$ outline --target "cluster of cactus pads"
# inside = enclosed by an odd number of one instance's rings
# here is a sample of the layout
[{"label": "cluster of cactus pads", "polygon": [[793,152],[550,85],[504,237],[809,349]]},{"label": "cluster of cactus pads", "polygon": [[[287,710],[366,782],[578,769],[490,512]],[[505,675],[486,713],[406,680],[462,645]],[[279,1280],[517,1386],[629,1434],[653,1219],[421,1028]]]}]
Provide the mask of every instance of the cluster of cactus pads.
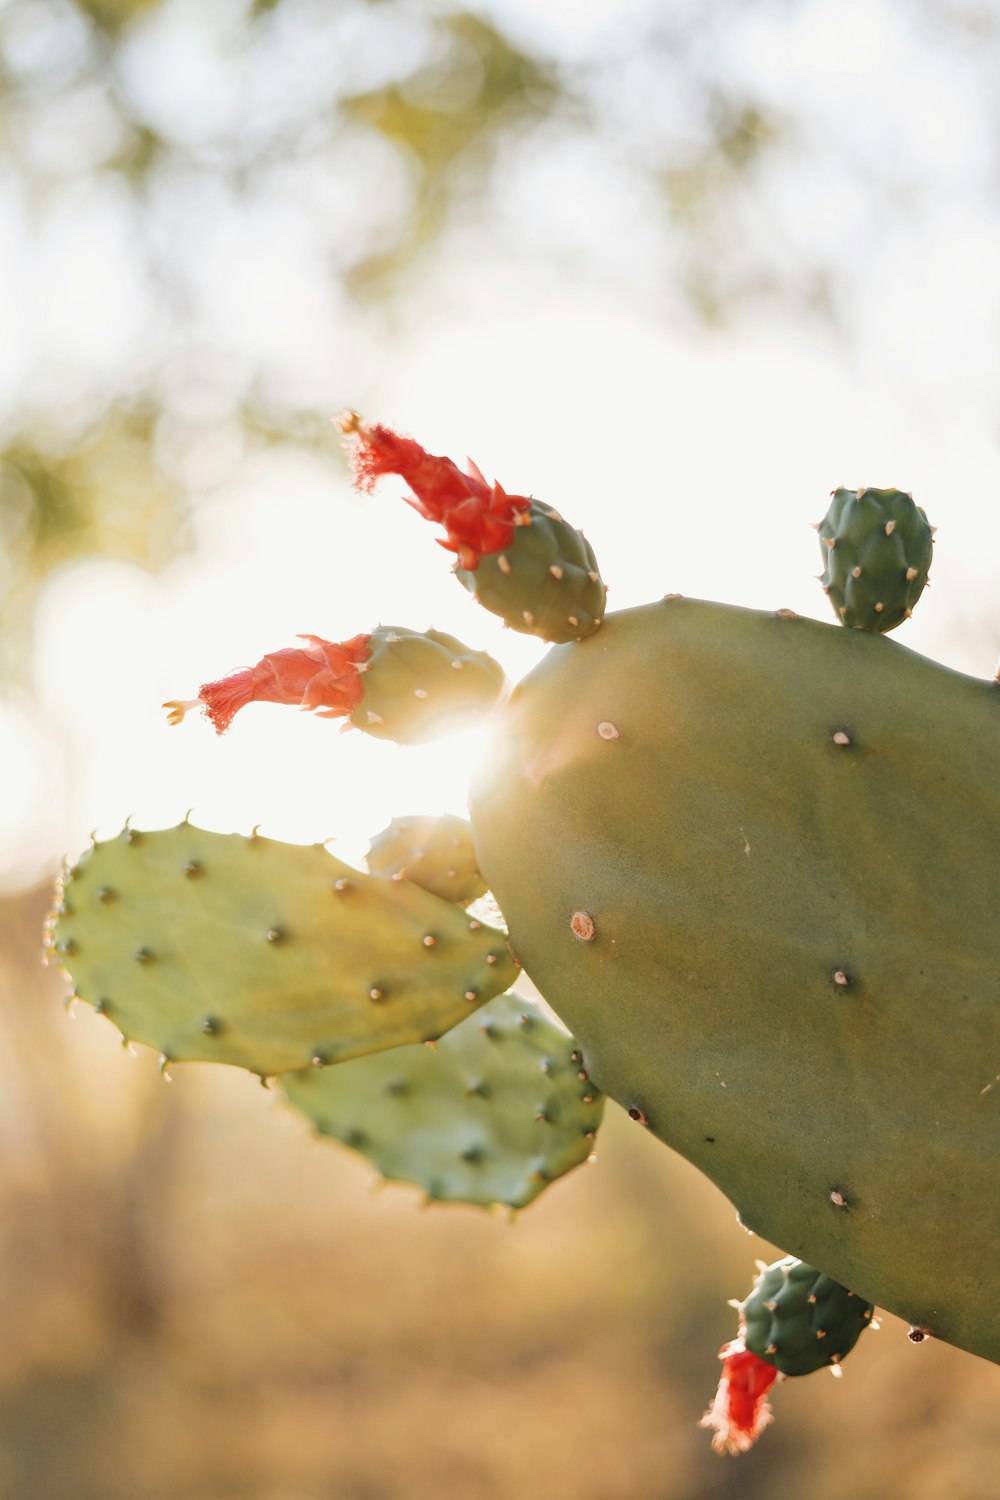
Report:
[{"label": "cluster of cactus pads", "polygon": [[[742,1452],[770,1419],[767,1396],[773,1381],[841,1363],[880,1305],[909,1321],[914,1340],[930,1334],[1000,1363],[996,1247],[1000,1240],[1000,874],[1000,687],[946,669],[884,639],[911,611],[928,578],[933,529],[907,493],[838,489],[818,530],[834,624],[669,596],[605,618],[605,588],[589,543],[556,512],[350,413],[342,422],[361,489],[400,475],[418,512],[441,527],[462,585],[510,627],[554,644],[539,666],[512,691],[492,658],[438,632],[383,626],[339,644],[310,636],[167,706],[172,722],[203,708],[220,732],[252,700],[296,705],[408,745],[476,720],[492,724],[495,751],[473,790],[470,819],[401,817],[372,841],[366,872],[341,864],[327,850],[179,826],[96,842],[63,875],[46,939],[79,996],[165,1059],[228,1062],[274,1080],[319,1132],[368,1157],[385,1177],[418,1184],[431,1199],[520,1208],[591,1154],[607,1097],[705,1172],[733,1202],[744,1226],[792,1252],[761,1272],[724,1350],[720,1391],[705,1418],[719,1452]],[[522,965],[552,1013],[516,992]]]}]

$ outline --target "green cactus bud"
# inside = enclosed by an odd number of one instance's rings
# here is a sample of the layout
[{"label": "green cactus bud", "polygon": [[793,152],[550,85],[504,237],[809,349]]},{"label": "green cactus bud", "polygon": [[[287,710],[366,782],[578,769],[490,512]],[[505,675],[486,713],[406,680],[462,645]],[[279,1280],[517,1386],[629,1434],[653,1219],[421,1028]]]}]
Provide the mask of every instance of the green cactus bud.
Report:
[{"label": "green cactus bud", "polygon": [[203,685],[196,699],[165,702],[169,723],[179,725],[191,710],[204,710],[220,735],[228,729],[235,715],[252,702],[270,702],[294,706],[330,718],[350,716],[351,724],[373,736],[406,744],[419,744],[451,731],[470,727],[493,709],[506,686],[503,669],[488,653],[471,651],[454,637],[431,630],[421,634],[403,627],[383,627],[338,644],[310,634],[302,637],[308,644],[267,653],[257,664]]},{"label": "green cactus bud", "polygon": [[283,1076],[280,1082],[291,1103],[324,1133],[365,1155],[387,1179],[417,1184],[434,1200],[523,1208],[550,1184],[589,1157],[605,1100],[586,1075],[575,1040],[524,998],[509,993],[498,998],[444,1035],[435,1047],[407,1046],[322,1070],[310,1069]]},{"label": "green cactus bud", "polygon": [[485,893],[487,888],[477,866],[471,826],[466,820],[449,814],[437,816],[409,816],[395,819],[372,840],[367,856],[368,868],[373,875],[402,876],[442,899],[465,907]]},{"label": "green cactus bud", "polygon": [[152,833],[128,829],[116,839],[94,844],[65,876],[49,932],[49,944],[83,1000],[91,1002],[128,1037],[156,1048],[167,1060],[207,1060],[239,1065],[263,1076],[437,1037],[510,984],[517,971],[502,934],[414,884],[366,875],[335,859],[323,846],[292,846],[262,837],[214,834],[185,823]]},{"label": "green cactus bud", "polygon": [[851,1351],[864,1329],[870,1325],[874,1312],[873,1305],[822,1273],[794,1257],[785,1257],[762,1270],[741,1310],[745,1347],[789,1376],[806,1375],[827,1365],[837,1365]]},{"label": "green cactus bud", "polygon": [[828,512],[818,527],[824,564],[821,583],[839,620],[848,626],[887,634],[909,617],[926,584],[931,561],[933,533],[923,509],[915,505],[911,496],[896,489],[838,489],[834,491]]},{"label": "green cactus bud", "polygon": [[501,617],[511,628],[558,644],[591,636],[603,619],[606,594],[590,544],[552,509],[522,495],[508,494],[498,483],[491,486],[473,463],[464,474],[450,459],[430,454],[417,443],[379,424],[370,427],[351,411],[342,416],[340,427],[352,445],[352,459],[359,488],[370,490],[382,474],[402,475],[413,491],[412,505],[426,518],[444,526],[447,535],[440,544],[457,556],[456,575],[484,607]]},{"label": "green cactus bud", "polygon": [[583,533],[571,527],[557,512],[533,501],[514,527],[510,542],[501,550],[481,556],[474,570],[458,567],[455,574],[485,608],[501,617],[512,629],[555,643],[565,643],[592,635],[602,623],[607,593],[598,571],[595,556]]},{"label": "green cactus bud", "polygon": [[368,662],[363,667],[364,696],[350,716],[350,722],[372,736],[405,744],[420,744],[453,730],[473,726],[494,708],[506,685],[503,668],[486,652],[475,652],[450,635],[432,630],[421,633],[398,626],[384,626],[370,633]]}]

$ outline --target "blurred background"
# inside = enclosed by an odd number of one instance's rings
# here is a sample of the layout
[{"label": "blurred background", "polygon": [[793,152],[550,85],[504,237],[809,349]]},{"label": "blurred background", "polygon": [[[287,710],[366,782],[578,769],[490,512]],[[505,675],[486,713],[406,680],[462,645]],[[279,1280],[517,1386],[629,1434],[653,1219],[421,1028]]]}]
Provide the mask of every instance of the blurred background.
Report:
[{"label": "blurred background", "polygon": [[405,752],[290,711],[253,705],[221,741],[202,718],[168,730],[160,705],[309,631],[337,640],[384,622],[452,630],[520,674],[541,657],[539,643],[505,634],[449,579],[447,558],[389,480],[374,498],[353,495],[331,415],[348,404],[563,510],[593,542],[617,608],[675,591],[827,617],[813,531],[836,484],[910,488],[939,528],[932,592],[897,638],[966,672],[992,676],[1000,645],[1000,8],[991,0],[489,0],[472,7],[379,0],[0,0],[0,887],[0,1497],[4,1500],[649,1500],[993,1497],[1000,1450],[1000,1370],[881,1321],[834,1383],[824,1372],[776,1391],[777,1423],[747,1458],[717,1459],[697,1425],[757,1257],[773,1258],[708,1183],[614,1110],[594,1162],[557,1186],[514,1225],[470,1209],[429,1209],[404,1187],[371,1196],[370,1168],[308,1134],[252,1077],[193,1064],[162,1083],[153,1055],[122,1052],[112,1027],[90,1014],[66,1018],[61,983],[39,967],[39,933],[57,863],[96,830],[194,821],[331,846],[350,860],[394,814],[462,809],[476,737]]}]

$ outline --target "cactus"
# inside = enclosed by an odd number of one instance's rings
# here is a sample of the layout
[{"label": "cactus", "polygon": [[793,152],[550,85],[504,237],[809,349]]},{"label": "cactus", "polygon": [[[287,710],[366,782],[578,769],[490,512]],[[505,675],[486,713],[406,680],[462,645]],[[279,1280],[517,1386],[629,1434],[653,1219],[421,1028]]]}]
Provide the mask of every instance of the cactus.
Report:
[{"label": "cactus", "polygon": [[[50,939],[79,991],[168,1055],[224,1058],[262,1071],[286,1070],[291,1101],[332,1136],[365,1151],[387,1174],[421,1182],[433,1197],[524,1203],[560,1161],[576,1161],[593,1134],[603,1093],[704,1172],[731,1198],[745,1227],[786,1248],[741,1307],[741,1335],[723,1350],[723,1383],[708,1420],[722,1451],[743,1451],[769,1418],[767,1391],[782,1371],[796,1374],[844,1356],[877,1303],[929,1334],[1000,1363],[994,1246],[1000,1241],[1000,734],[997,682],[978,681],[881,637],[907,617],[926,581],[932,535],[924,513],[899,491],[839,490],[821,527],[826,587],[843,627],[673,596],[604,618],[604,584],[579,532],[527,498],[352,414],[344,420],[360,485],[401,474],[413,491],[412,505],[442,527],[458,573],[480,604],[554,645],[540,665],[511,694],[480,656],[472,712],[490,712],[496,748],[471,797],[471,833],[446,821],[398,820],[373,841],[369,876],[345,874],[353,894],[337,905],[330,857],[317,849],[256,857],[247,843],[188,829],[145,836],[152,864],[144,875],[125,839],[96,846],[66,882]],[[219,728],[254,697],[340,714],[408,742],[431,733],[408,664],[434,650],[447,700],[462,647],[400,630],[337,645],[310,639],[200,692]],[[516,972],[499,935],[461,910],[486,884],[509,927],[511,949],[576,1042],[508,996],[492,1002],[505,1038],[496,1048],[467,1010],[506,989]],[[176,861],[194,838],[219,894],[194,901]],[[490,1110],[468,1093],[470,1057],[505,1059]],[[266,941],[271,925],[305,957],[293,981]],[[558,1120],[528,1120],[512,1099],[559,1101]],[[543,1097],[536,1043],[557,1063]],[[532,1017],[528,1032],[507,1034],[513,1007]],[[391,974],[394,1004],[368,1004]],[[560,1157],[559,1130],[566,1122],[576,1156]],[[408,1044],[444,1033],[436,1053]]]},{"label": "cactus", "polygon": [[773,1418],[767,1394],[779,1376],[802,1376],[829,1365],[838,1374],[840,1363],[873,1320],[874,1306],[795,1257],[786,1257],[769,1266],[758,1263],[759,1275],[746,1301],[736,1304],[739,1315],[739,1335],[719,1351],[724,1369],[714,1401],[700,1423],[714,1432],[712,1444],[716,1452],[734,1454],[747,1451]]},{"label": "cactus", "polygon": [[142,833],[129,829],[110,841],[94,844],[64,876],[50,936],[51,947],[72,976],[77,994],[111,1019],[126,1037],[154,1047],[166,1061],[197,1060],[231,1063],[265,1076],[437,1037],[511,984],[517,972],[502,934],[410,882],[381,880],[340,862],[322,846],[291,846],[264,837],[212,834],[185,821],[173,829]]},{"label": "cactus", "polygon": [[523,1208],[551,1183],[588,1158],[605,1102],[588,1078],[574,1040],[520,995],[500,996],[448,1032],[435,1047],[401,1047],[321,1071],[310,1069],[283,1076],[280,1082],[291,1103],[326,1134],[366,1156],[386,1179],[417,1184],[432,1200]]},{"label": "cactus", "polygon": [[828,1365],[838,1365],[854,1347],[862,1332],[871,1324],[875,1306],[795,1257],[787,1257],[762,1268],[747,1300],[739,1307],[745,1348],[774,1365],[779,1372],[788,1376],[804,1376]]},{"label": "cactus", "polygon": [[885,633],[894,629],[909,616],[927,583],[932,553],[933,533],[923,509],[914,504],[912,496],[895,489],[835,489],[827,514],[818,526],[824,565],[821,583],[838,617],[847,626]]},{"label": "cactus", "polygon": [[373,838],[366,858],[369,870],[373,874],[407,879],[445,900],[465,907],[486,893],[487,887],[477,866],[472,829],[468,821],[452,815],[442,815],[438,817],[416,816],[397,818]]},{"label": "cactus", "polygon": [[475,465],[464,475],[451,460],[428,454],[411,439],[399,437],[383,426],[367,427],[352,412],[340,422],[343,433],[354,440],[353,459],[360,486],[370,489],[381,474],[399,474],[410,486],[415,497],[411,502],[421,515],[446,527],[446,539],[440,544],[457,555],[456,576],[478,601],[512,628],[553,643],[580,640],[594,633],[602,622],[607,594],[590,544],[554,510],[526,497],[509,495],[498,485],[490,486]]},{"label": "cactus", "polygon": [[505,674],[499,664],[485,652],[474,652],[450,635],[432,630],[421,633],[402,627],[381,627],[344,643],[333,643],[312,635],[301,636],[309,645],[267,654],[255,667],[238,671],[202,686],[196,699],[165,703],[170,723],[176,725],[193,709],[203,709],[219,733],[228,729],[237,712],[255,700],[291,705],[317,712],[320,717],[349,717],[350,724],[375,737],[409,745],[419,744],[454,729],[468,727],[495,706],[505,686]]},{"label": "cactus", "polygon": [[[592,1076],[609,1096],[642,1112],[650,1129],[710,1176],[735,1203],[745,1225],[898,1314],[980,1354],[1000,1361],[1000,1326],[983,1315],[983,1289],[992,1284],[1000,1222],[995,1146],[997,1097],[981,1094],[1000,1049],[998,688],[946,669],[871,633],[697,601],[670,599],[612,616],[588,648],[557,647],[528,678],[498,717],[500,746],[471,799],[480,863],[527,972],[583,1045]],[[940,812],[943,785],[962,822]]]}]

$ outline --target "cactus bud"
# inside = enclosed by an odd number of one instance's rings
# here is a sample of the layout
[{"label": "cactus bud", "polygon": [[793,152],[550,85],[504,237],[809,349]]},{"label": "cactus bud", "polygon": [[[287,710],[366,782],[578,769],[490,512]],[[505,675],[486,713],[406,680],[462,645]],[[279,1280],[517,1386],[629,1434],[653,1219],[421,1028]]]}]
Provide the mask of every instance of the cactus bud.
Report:
[{"label": "cactus bud", "polygon": [[341,717],[373,736],[406,744],[420,743],[457,728],[464,728],[494,707],[505,685],[504,671],[488,653],[472,651],[455,638],[437,631],[417,632],[401,627],[382,627],[342,643],[333,643],[312,635],[301,636],[309,645],[268,653],[252,668],[245,668],[202,686],[195,700],[164,703],[170,724],[179,724],[190,709],[202,708],[220,734],[228,729],[237,712],[251,702],[262,701],[291,705],[316,712],[320,717]]},{"label": "cactus bud", "polygon": [[490,485],[472,461],[464,474],[451,459],[428,454],[419,444],[380,425],[366,426],[353,412],[340,419],[341,431],[354,442],[352,457],[357,487],[370,491],[379,477],[389,473],[401,475],[414,493],[409,502],[423,517],[445,526],[446,536],[439,544],[456,555],[458,580],[487,608],[514,629],[558,644],[592,635],[602,622],[607,593],[587,540],[554,511],[525,496],[507,494],[499,484]]},{"label": "cactus bud", "polygon": [[824,566],[821,582],[839,620],[847,626],[886,634],[909,617],[926,584],[932,553],[933,528],[929,526],[924,510],[916,505],[909,494],[893,489],[841,489],[834,491],[828,512],[818,527]]}]

